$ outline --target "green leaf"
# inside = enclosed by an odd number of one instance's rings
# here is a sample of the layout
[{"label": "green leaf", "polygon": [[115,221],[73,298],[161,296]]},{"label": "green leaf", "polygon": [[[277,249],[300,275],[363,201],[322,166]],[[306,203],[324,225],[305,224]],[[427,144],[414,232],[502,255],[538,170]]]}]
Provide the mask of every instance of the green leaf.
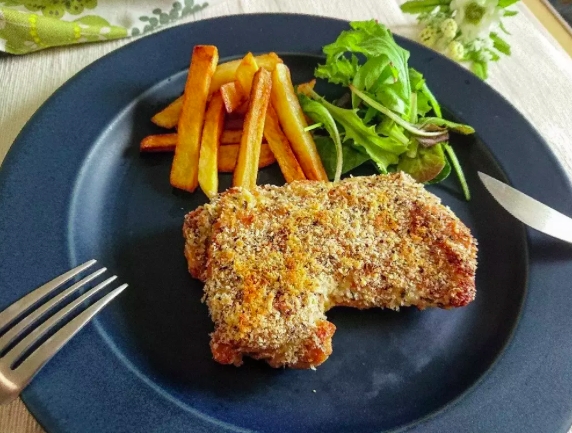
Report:
[{"label": "green leaf", "polygon": [[442,6],[448,6],[451,0],[411,0],[406,2],[400,6],[401,9],[404,13],[417,14],[425,12],[430,12],[437,7]]},{"label": "green leaf", "polygon": [[[372,88],[383,72],[385,68],[389,65],[389,59],[385,56],[378,56],[370,59],[358,70],[353,79],[352,84],[357,88],[361,90],[366,90]],[[359,104],[362,101],[352,93],[352,108],[358,108]]]},{"label": "green leaf", "polygon": [[327,109],[336,122],[340,124],[344,129],[345,135],[345,139],[352,139],[356,145],[360,145],[367,149],[372,146],[379,148],[387,152],[397,155],[405,151],[407,147],[403,144],[395,141],[386,137],[380,137],[376,132],[374,126],[367,126],[357,114],[357,110],[345,109],[336,106],[321,98],[317,93],[313,92],[311,96],[315,99],[319,100],[322,105]]},{"label": "green leaf", "polygon": [[507,35],[511,35],[511,33],[507,30],[502,22],[499,22],[499,27],[503,33]]},{"label": "green leaf", "polygon": [[419,119],[419,124],[422,128],[427,125],[434,125],[442,127],[446,127],[451,130],[458,132],[465,135],[474,134],[475,130],[471,126],[450,121],[446,120],[442,118],[432,117],[427,117]]},{"label": "green leaf", "polygon": [[417,110],[419,115],[424,116],[432,108],[437,117],[442,117],[440,105],[438,103],[436,99],[428,87],[422,74],[413,68],[409,68],[409,74],[412,90],[418,92],[417,103]]},{"label": "green leaf", "polygon": [[498,51],[506,55],[510,55],[511,53],[510,45],[496,33],[492,32],[491,31],[490,36],[490,37],[493,42],[493,47]]},{"label": "green leaf", "polygon": [[403,129],[390,119],[386,117],[384,117],[383,121],[377,125],[376,132],[384,135],[390,137],[396,141],[401,143],[406,146],[408,145],[410,141],[409,137],[404,134]]},{"label": "green leaf", "polygon": [[505,8],[510,6],[518,2],[520,0],[499,0],[498,3],[498,7]]},{"label": "green leaf", "polygon": [[342,173],[343,158],[342,149],[342,145],[340,135],[336,123],[327,108],[321,103],[310,98],[300,93],[299,98],[304,113],[310,117],[315,123],[322,123],[325,128],[334,142],[336,151],[337,159],[336,168],[334,176],[334,181],[339,181]]},{"label": "green leaf", "polygon": [[471,67],[471,71],[480,78],[484,80],[487,78],[488,74],[488,66],[486,62],[478,61],[473,61],[470,67]]},{"label": "green leaf", "polygon": [[471,197],[470,191],[464,173],[455,153],[453,149],[450,144],[443,144],[443,147],[461,185],[462,190],[464,196],[467,201],[469,201]]},{"label": "green leaf", "polygon": [[332,61],[328,61],[323,65],[318,65],[314,73],[316,77],[325,79],[332,83],[336,84],[349,85],[359,68],[357,56],[352,56],[351,61],[343,57]]},{"label": "green leaf", "polygon": [[425,116],[432,108],[430,104],[430,100],[424,92],[418,92],[417,95],[417,114],[420,116]]},{"label": "green leaf", "polygon": [[326,56],[326,63],[318,66],[315,71],[316,76],[337,84],[347,85],[352,82],[359,69],[356,54],[364,55],[368,61],[376,57],[380,58],[372,62],[361,78],[358,87],[365,86],[372,89],[372,93],[376,92],[378,88],[383,89],[380,97],[391,98],[394,104],[404,111],[409,101],[411,91],[407,64],[409,56],[409,52],[399,46],[388,29],[374,20],[368,21],[356,21],[350,23],[351,30],[341,32],[336,41],[323,47],[323,51]]},{"label": "green leaf", "polygon": [[[518,13],[518,11],[510,10],[506,10],[505,12],[504,10],[503,16],[507,17],[511,17],[517,15]],[[501,25],[502,27],[502,22]]]},{"label": "green leaf", "polygon": [[[329,179],[333,180],[335,175],[337,160],[336,152],[334,143],[331,137],[321,136],[314,136],[314,140],[319,154]],[[364,151],[357,148],[348,141],[342,145],[343,157],[342,175],[361,165],[372,158]]]},{"label": "green leaf", "polygon": [[365,103],[374,108],[414,135],[425,137],[432,137],[442,135],[442,131],[425,131],[406,121],[386,107],[379,103],[369,96],[350,85],[350,89],[352,93],[356,93]]},{"label": "green leaf", "polygon": [[406,172],[419,182],[426,182],[430,181],[439,175],[446,165],[446,159],[441,145],[438,144],[428,148],[419,147],[416,155],[413,159],[406,156],[402,156],[398,164],[397,169]]},{"label": "green leaf", "polygon": [[426,183],[429,184],[436,184],[441,182],[445,180],[450,174],[452,170],[451,165],[448,160],[449,159],[445,158],[445,165],[441,171],[436,177]]}]

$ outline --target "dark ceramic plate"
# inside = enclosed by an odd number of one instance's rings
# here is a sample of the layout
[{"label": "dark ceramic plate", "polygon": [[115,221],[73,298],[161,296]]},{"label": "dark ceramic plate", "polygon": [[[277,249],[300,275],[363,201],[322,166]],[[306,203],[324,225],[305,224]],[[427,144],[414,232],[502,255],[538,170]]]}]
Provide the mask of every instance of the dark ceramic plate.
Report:
[{"label": "dark ceramic plate", "polygon": [[[454,179],[431,189],[472,229],[480,244],[477,300],[467,307],[451,311],[406,309],[401,311],[334,309],[328,316],[337,326],[332,357],[315,371],[274,370],[262,363],[248,362],[240,369],[213,363],[207,342],[212,325],[201,299],[201,285],[187,274],[181,232],[183,215],[205,201],[203,194],[172,191],[168,181],[171,156],[138,154],[139,139],[158,130],[148,121],[152,114],[182,92],[192,45],[205,43],[218,45],[222,59],[253,52],[280,52],[297,82],[310,78],[322,45],[333,40],[348,23],[319,17],[288,15],[252,15],[221,18],[178,27],[144,38],[102,58],[71,79],[37,112],[19,136],[3,164],[0,175],[0,309],[58,273],[93,256],[131,286],[44,368],[23,394],[24,402],[49,433],[268,431],[272,432],[382,432],[402,429],[417,432],[565,432],[572,419],[572,291],[572,249],[525,229],[490,198],[476,177],[477,170],[485,171],[572,215],[572,190],[562,169],[542,139],[522,116],[491,88],[445,58],[402,38],[397,40],[411,52],[411,64],[424,73],[433,90],[450,115],[475,127],[479,135],[454,142],[474,196],[469,203],[462,200]],[[276,167],[261,170],[259,182],[284,182]]]}]

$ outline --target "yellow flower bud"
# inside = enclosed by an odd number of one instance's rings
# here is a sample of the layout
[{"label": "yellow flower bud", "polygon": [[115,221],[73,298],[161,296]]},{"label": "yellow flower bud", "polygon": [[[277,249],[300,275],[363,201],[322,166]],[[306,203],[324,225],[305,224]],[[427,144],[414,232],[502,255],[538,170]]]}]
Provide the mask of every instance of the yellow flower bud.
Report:
[{"label": "yellow flower bud", "polygon": [[446,39],[453,39],[456,35],[458,28],[458,26],[455,20],[451,18],[446,18],[440,25],[440,29],[443,35]]},{"label": "yellow flower bud", "polygon": [[447,55],[454,60],[458,61],[462,61],[464,58],[465,50],[463,44],[458,41],[453,40],[448,44],[447,49]]},{"label": "yellow flower bud", "polygon": [[420,32],[419,37],[420,42],[424,45],[432,48],[437,40],[437,33],[436,29],[430,26],[427,26]]}]

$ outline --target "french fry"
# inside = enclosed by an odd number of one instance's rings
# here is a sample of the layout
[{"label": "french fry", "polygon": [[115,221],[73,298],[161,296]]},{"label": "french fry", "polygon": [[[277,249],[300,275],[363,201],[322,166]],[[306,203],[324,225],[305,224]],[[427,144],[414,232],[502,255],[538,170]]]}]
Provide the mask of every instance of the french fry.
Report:
[{"label": "french fry", "polygon": [[[240,143],[230,144],[220,147],[218,158],[218,171],[222,173],[230,173],[234,172],[240,148]],[[268,143],[262,143],[261,148],[258,166],[259,169],[266,167],[276,162],[276,159]]]},{"label": "french fry", "polygon": [[[227,143],[219,148],[218,157],[218,173],[232,173],[236,165],[240,144],[241,143]],[[267,143],[262,143],[258,169],[266,167],[276,162],[276,159],[272,151]],[[176,141],[174,141],[169,145],[164,145],[152,144],[144,148],[139,149],[145,153],[172,152],[175,151]],[[148,136],[151,137],[158,137],[156,136]]]},{"label": "french fry", "polygon": [[264,128],[264,137],[268,142],[269,146],[273,153],[278,163],[286,181],[289,183],[295,180],[304,180],[306,177],[301,167],[292,150],[290,145],[279,124],[279,119],[273,106],[269,103],[267,110]]},{"label": "french fry", "polygon": [[[229,62],[221,63],[217,68],[211,82],[210,93],[216,92],[224,84],[235,81],[236,71],[243,59],[237,59]],[[283,62],[277,54],[273,52],[256,56],[255,57],[256,61],[259,66],[271,71],[273,71],[276,65]]]},{"label": "french fry", "polygon": [[258,71],[259,67],[253,55],[249,51],[245,56],[240,63],[236,71],[235,76],[235,83],[236,87],[242,90],[243,94],[250,95],[253,79],[256,72]]},{"label": "french fry", "polygon": [[161,111],[154,115],[151,119],[152,122],[159,126],[164,128],[171,129],[177,126],[181,111],[183,106],[184,94],[171,103],[165,108]]},{"label": "french fry", "polygon": [[218,193],[218,155],[221,135],[223,130],[225,112],[223,100],[219,91],[213,95],[206,112],[200,147],[198,181],[201,188],[207,197],[212,198]]},{"label": "french fry", "polygon": [[146,137],[141,141],[140,146],[140,152],[170,152],[174,151],[177,141],[177,133],[171,133],[169,134],[151,135]]},{"label": "french fry", "polygon": [[227,113],[231,113],[235,111],[244,104],[247,100],[246,94],[242,90],[241,88],[237,86],[235,82],[225,83],[227,84],[222,85],[219,92],[222,97],[223,102]]},{"label": "french fry", "polygon": [[267,108],[269,104],[272,85],[272,76],[270,72],[262,68],[255,73],[249,100],[250,100],[249,107],[245,119],[237,163],[234,171],[233,182],[233,186],[238,186],[250,189],[254,188],[256,184],[262,139]]},{"label": "french fry", "polygon": [[303,170],[306,177],[311,180],[329,181],[318,152],[312,136],[309,132],[304,130],[308,126],[292,84],[290,72],[286,65],[282,64],[277,64],[272,74],[272,103],[277,112],[280,123],[286,136],[291,144],[293,150]]},{"label": "french fry", "polygon": [[[229,83],[234,81],[237,69],[243,59],[239,59],[232,61],[223,63],[218,65],[211,79],[209,94],[212,94],[220,89],[223,84]],[[164,128],[171,129],[177,126],[183,104],[184,94],[176,99],[164,109],[153,116],[151,120],[155,124]],[[275,52],[255,56],[256,61],[259,66],[273,72],[276,64],[284,62]]]},{"label": "french fry", "polygon": [[198,187],[198,164],[203,124],[210,83],[218,61],[218,51],[215,46],[199,45],[194,47],[184,94],[185,94],[182,111],[178,124],[178,137],[170,177],[171,186],[192,192]]},{"label": "french fry", "polygon": [[[174,152],[177,142],[177,133],[165,134],[149,135],[142,140],[140,144],[140,152]],[[242,130],[224,130],[221,135],[220,142],[221,145],[236,144],[241,142]]]},{"label": "french fry", "polygon": [[222,132],[221,139],[221,144],[225,144],[240,143],[242,134],[242,130],[225,130]]}]

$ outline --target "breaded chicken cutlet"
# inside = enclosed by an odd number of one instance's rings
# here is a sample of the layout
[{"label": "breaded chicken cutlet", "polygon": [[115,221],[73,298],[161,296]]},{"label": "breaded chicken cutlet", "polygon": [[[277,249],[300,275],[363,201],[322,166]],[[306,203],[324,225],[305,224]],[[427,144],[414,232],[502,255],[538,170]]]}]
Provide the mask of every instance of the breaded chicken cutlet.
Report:
[{"label": "breaded chicken cutlet", "polygon": [[351,178],[335,183],[297,181],[281,187],[261,186],[251,191],[234,188],[217,196],[209,203],[188,214],[184,222],[185,251],[190,273],[205,282],[204,296],[216,328],[211,335],[211,349],[215,360],[224,364],[241,365],[243,356],[266,360],[273,367],[311,368],[324,362],[332,352],[332,337],[336,327],[326,319],[325,312],[334,306],[348,306],[362,309],[376,307],[398,309],[405,306],[450,308],[465,306],[474,299],[477,244],[467,227],[436,197],[406,174],[396,174]]}]

